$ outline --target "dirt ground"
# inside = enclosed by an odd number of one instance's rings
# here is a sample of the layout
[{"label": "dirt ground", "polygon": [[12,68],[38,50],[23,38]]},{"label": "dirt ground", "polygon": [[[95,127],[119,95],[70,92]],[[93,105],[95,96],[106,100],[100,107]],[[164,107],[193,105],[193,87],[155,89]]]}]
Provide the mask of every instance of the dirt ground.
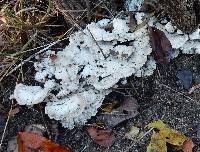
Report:
[{"label": "dirt ground", "polygon": [[[193,140],[196,145],[195,151],[200,151],[200,138],[199,134],[200,126],[200,105],[199,98],[200,98],[198,90],[196,91],[194,95],[187,95],[188,90],[184,90],[177,78],[177,71],[181,69],[190,69],[193,73],[193,85],[200,83],[200,56],[198,55],[189,56],[183,55],[179,55],[179,57],[173,60],[169,65],[164,66],[159,66],[152,76],[145,78],[140,78],[132,77],[128,79],[133,83],[127,83],[124,87],[122,94],[126,96],[132,96],[137,99],[140,107],[138,116],[123,123],[114,128],[117,139],[113,146],[107,149],[101,147],[94,143],[88,135],[85,129],[85,126],[75,128],[72,130],[65,129],[57,122],[48,118],[44,113],[43,105],[38,105],[30,108],[19,106],[20,110],[15,116],[11,117],[7,127],[3,144],[3,151],[6,151],[7,147],[7,143],[11,138],[15,136],[18,131],[22,131],[27,125],[34,124],[41,124],[46,127],[45,136],[64,146],[69,146],[76,152],[127,152],[132,151],[137,152],[142,152],[146,151],[147,144],[149,143],[151,133],[147,135],[139,141],[133,141],[125,138],[124,135],[132,125],[144,128],[144,126],[153,120],[161,119],[172,128],[177,130],[184,134]],[[3,100],[2,104],[4,107],[5,113],[9,110],[10,102],[8,98],[13,89],[14,83],[11,83],[12,77],[2,84],[3,90],[1,90],[1,99]],[[55,131],[55,125],[60,132],[58,137]],[[2,120],[1,129],[1,134],[2,132],[4,123]],[[116,94],[113,92],[112,96]],[[30,76],[28,81],[30,82]],[[8,83],[13,85],[7,85]],[[119,94],[119,90],[117,94]]]}]

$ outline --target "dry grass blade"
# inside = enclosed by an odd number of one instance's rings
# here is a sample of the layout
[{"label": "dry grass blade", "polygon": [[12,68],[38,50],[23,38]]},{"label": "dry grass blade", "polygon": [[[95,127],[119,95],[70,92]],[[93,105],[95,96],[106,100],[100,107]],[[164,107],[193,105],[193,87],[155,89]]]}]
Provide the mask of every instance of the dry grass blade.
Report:
[{"label": "dry grass blade", "polygon": [[[50,45],[51,46],[50,42],[55,42],[55,37],[49,35],[49,31],[46,27],[47,23],[54,26],[54,20],[51,18],[55,18],[57,15],[53,8],[53,4],[51,0],[44,0],[40,1],[18,1],[14,4],[10,3],[0,6],[0,37],[2,40],[3,45],[0,45],[1,68],[0,69],[0,82],[8,75],[17,69],[18,69],[20,63],[25,63],[31,59],[32,54],[35,54],[39,47],[38,46],[44,45],[45,42],[47,47]],[[41,33],[47,37],[44,40],[41,36]],[[25,62],[24,62],[24,58],[27,58]],[[47,27],[50,29],[52,27]],[[38,40],[38,38],[41,39],[42,40]]]}]

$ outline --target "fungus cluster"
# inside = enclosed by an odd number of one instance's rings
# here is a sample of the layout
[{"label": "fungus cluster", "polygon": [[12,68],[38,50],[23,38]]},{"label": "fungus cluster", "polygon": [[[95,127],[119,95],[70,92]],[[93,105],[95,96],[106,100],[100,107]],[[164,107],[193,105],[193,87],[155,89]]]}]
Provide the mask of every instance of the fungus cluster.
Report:
[{"label": "fungus cluster", "polygon": [[[84,30],[75,32],[74,34],[69,37],[69,44],[61,51],[56,52],[49,50],[44,53],[43,58],[37,61],[34,65],[36,71],[35,80],[44,84],[44,86],[29,86],[22,84],[17,84],[14,93],[14,97],[20,105],[33,105],[43,102],[47,102],[45,109],[45,113],[49,115],[49,117],[60,121],[63,126],[71,129],[76,125],[83,125],[91,116],[95,116],[105,97],[107,95],[111,92],[113,87],[122,79],[134,75],[139,77],[151,75],[156,68],[156,63],[151,55],[152,49],[149,42],[148,26],[152,26],[164,32],[174,49],[181,49],[185,53],[200,53],[200,44],[198,40],[200,40],[199,29],[193,33],[189,35],[182,32],[175,27],[169,22],[164,20],[159,22],[155,17],[151,17],[148,23],[132,33],[130,29],[128,17],[121,17],[123,18],[105,19],[90,23]],[[143,22],[146,14],[137,12],[135,16],[138,25]],[[131,4],[134,9],[138,8],[142,4],[141,1],[136,1],[132,0]],[[177,52],[174,56],[175,58],[178,54]]]}]

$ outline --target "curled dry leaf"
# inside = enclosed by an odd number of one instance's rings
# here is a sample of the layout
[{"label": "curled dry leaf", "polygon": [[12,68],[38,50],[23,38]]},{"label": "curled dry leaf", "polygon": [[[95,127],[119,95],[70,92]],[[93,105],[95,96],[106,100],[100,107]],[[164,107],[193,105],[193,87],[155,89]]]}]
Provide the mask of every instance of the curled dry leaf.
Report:
[{"label": "curled dry leaf", "polygon": [[88,133],[94,141],[96,143],[104,147],[110,147],[112,144],[113,146],[113,144],[115,140],[116,139],[114,134],[112,130],[108,129],[104,129],[97,127],[91,126],[93,127],[88,127],[87,130]]},{"label": "curled dry leaf", "polygon": [[17,136],[18,150],[18,152],[30,152],[38,150],[42,152],[73,152],[68,148],[63,148],[59,145],[55,143],[50,140],[46,139],[46,138],[33,133],[23,132],[19,132]]},{"label": "curled dry leaf", "polygon": [[97,117],[97,122],[103,122],[103,125],[104,123],[106,127],[113,127],[126,120],[132,118],[134,118],[138,113],[137,108],[138,110],[138,104],[136,99],[132,98],[128,97],[130,98],[126,98],[122,104],[118,108],[114,109],[113,109],[111,113],[103,113],[98,116]]},{"label": "curled dry leaf", "polygon": [[161,31],[153,27],[149,27],[149,32],[150,42],[152,49],[154,57],[154,59],[155,59],[157,63],[161,64],[161,65],[169,63],[172,55],[172,47],[170,42],[165,35],[164,32]]}]

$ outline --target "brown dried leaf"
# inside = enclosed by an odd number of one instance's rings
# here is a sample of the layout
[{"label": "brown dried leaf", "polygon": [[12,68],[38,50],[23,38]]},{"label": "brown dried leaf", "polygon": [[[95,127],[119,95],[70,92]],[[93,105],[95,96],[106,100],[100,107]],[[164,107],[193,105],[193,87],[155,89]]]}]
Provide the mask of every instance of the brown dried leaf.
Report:
[{"label": "brown dried leaf", "polygon": [[88,127],[87,130],[88,133],[94,141],[96,143],[104,147],[110,147],[112,144],[113,146],[113,144],[115,140],[116,139],[112,130],[108,129],[104,129],[97,127],[91,126],[93,127]]},{"label": "brown dried leaf", "polygon": [[103,113],[98,116],[97,117],[97,122],[102,122],[104,123],[106,127],[113,127],[126,120],[134,117],[138,114],[137,108],[138,110],[138,104],[136,99],[132,98],[126,98],[122,104],[118,107],[119,108],[113,109],[111,113]]},{"label": "brown dried leaf", "polygon": [[165,35],[164,32],[161,31],[153,27],[149,27],[149,31],[150,43],[154,54],[154,58],[157,62],[158,63],[162,64],[166,64],[170,62],[172,51],[172,47],[170,42]]}]

